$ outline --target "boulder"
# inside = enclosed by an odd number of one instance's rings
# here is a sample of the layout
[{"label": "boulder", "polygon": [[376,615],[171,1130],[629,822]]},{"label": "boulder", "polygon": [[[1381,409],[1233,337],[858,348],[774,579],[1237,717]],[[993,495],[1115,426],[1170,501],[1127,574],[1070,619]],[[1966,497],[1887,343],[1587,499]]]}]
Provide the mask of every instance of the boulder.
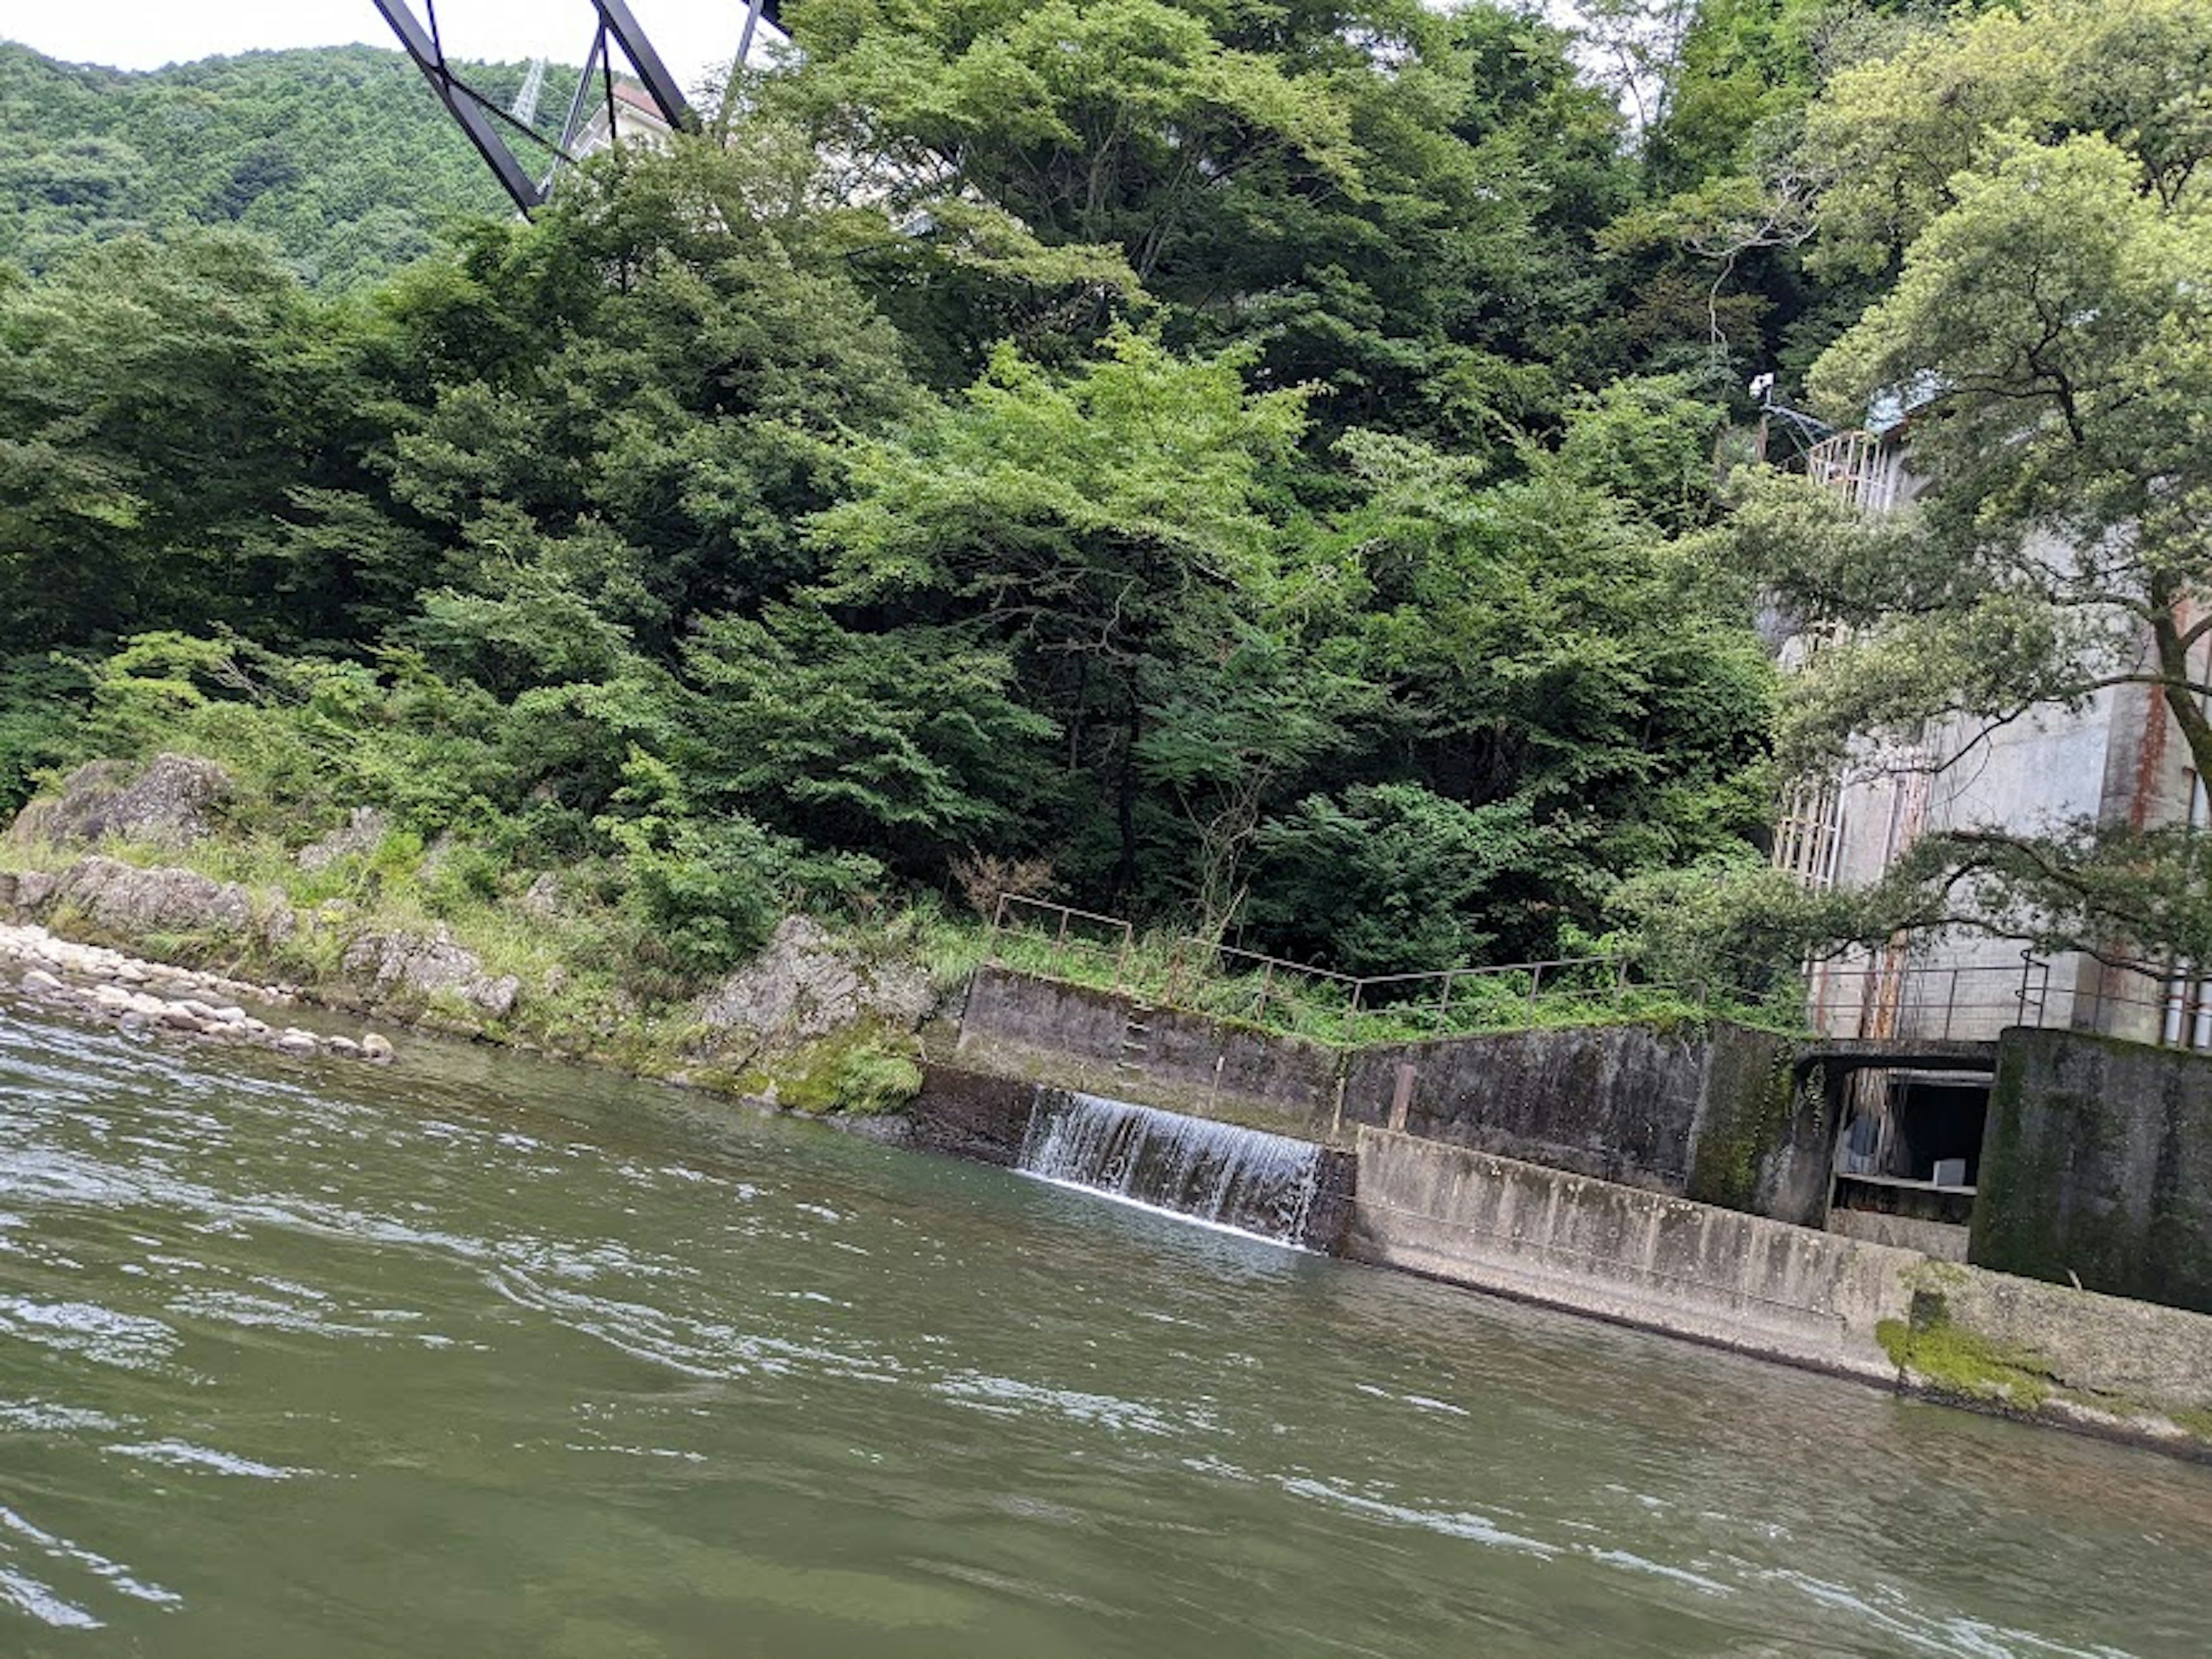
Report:
[{"label": "boulder", "polygon": [[760,957],[717,985],[698,1005],[698,1019],[720,1039],[713,1047],[733,1046],[750,1052],[801,1045],[868,1018],[908,1029],[927,1018],[933,1002],[927,980],[919,969],[908,963],[869,964],[810,918],[794,915],[782,921]]},{"label": "boulder", "polygon": [[387,1038],[376,1032],[367,1032],[361,1041],[362,1054],[367,1059],[376,1063],[389,1063],[394,1057],[394,1047]]},{"label": "boulder", "polygon": [[65,988],[62,981],[51,973],[40,969],[32,969],[21,975],[21,988],[25,994],[36,996],[52,996],[59,994]]},{"label": "boulder", "polygon": [[67,903],[102,933],[134,939],[156,932],[241,935],[253,926],[253,907],[246,889],[177,868],[142,868],[100,855],[85,858],[63,872],[43,902],[46,911]]},{"label": "boulder", "polygon": [[319,872],[342,858],[373,853],[388,831],[390,823],[386,814],[375,807],[354,807],[346,823],[301,849],[295,859],[301,870]]},{"label": "boulder", "polygon": [[347,947],[340,961],[343,971],[366,985],[378,1000],[407,997],[425,1000],[448,994],[491,1018],[503,1018],[511,1012],[520,994],[520,981],[513,975],[491,976],[476,954],[455,944],[442,927],[430,937],[411,933],[363,934]]},{"label": "boulder", "polygon": [[517,907],[525,914],[538,921],[549,921],[558,920],[564,911],[559,877],[548,870],[537,876],[516,901]]},{"label": "boulder", "polygon": [[163,753],[143,769],[125,762],[96,761],[77,769],[64,782],[58,796],[33,801],[18,815],[9,834],[19,844],[43,843],[58,847],[93,846],[110,837],[172,848],[190,846],[210,835],[216,813],[233,791],[232,781],[219,765],[193,757]]}]

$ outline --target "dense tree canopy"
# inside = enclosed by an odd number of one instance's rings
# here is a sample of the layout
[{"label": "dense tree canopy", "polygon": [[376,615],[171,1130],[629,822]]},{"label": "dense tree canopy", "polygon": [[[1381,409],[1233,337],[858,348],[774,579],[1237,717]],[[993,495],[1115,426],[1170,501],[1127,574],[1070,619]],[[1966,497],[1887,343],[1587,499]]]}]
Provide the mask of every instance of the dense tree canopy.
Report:
[{"label": "dense tree canopy", "polygon": [[[1783,759],[1916,710],[2067,693],[2102,646],[2071,618],[2125,593],[2146,617],[2202,580],[2203,351],[2200,77],[2150,75],[2137,48],[2202,58],[2201,0],[2133,0],[2055,26],[2069,0],[1936,26],[1837,7],[1715,0],[1680,15],[1641,131],[1578,69],[1574,37],[1513,7],[1109,1],[807,0],[787,62],[740,85],[730,138],[599,157],[527,224],[493,213],[424,229],[482,182],[388,53],[280,54],[122,78],[0,50],[0,126],[29,137],[0,168],[15,204],[0,300],[0,791],[68,755],[176,742],[214,750],[295,804],[301,837],[354,804],[475,849],[451,866],[495,896],[554,863],[583,872],[675,981],[738,957],[789,903],[870,905],[999,868],[1067,897],[1368,973],[1552,955],[1700,907],[1712,871],[1754,867]],[[1835,408],[1924,380],[1929,511],[1875,533],[1773,487],[1731,506],[1719,481],[1746,370],[1818,360],[1812,386]],[[1844,621],[1904,610],[1854,676],[1806,684],[1778,726],[1778,676],[1751,623],[1759,588]],[[2097,551],[2050,582],[2027,581],[2021,552],[2056,532]]]},{"label": "dense tree canopy", "polygon": [[[434,251],[437,231],[456,216],[497,212],[505,198],[405,59],[394,52],[357,47],[258,52],[136,74],[57,63],[0,39],[0,257],[40,270],[79,240],[184,225],[236,225],[267,236],[307,282],[334,290],[359,289]],[[471,76],[493,96],[511,96],[522,81],[523,64],[471,65]],[[540,106],[554,116],[566,89],[555,86]]]}]

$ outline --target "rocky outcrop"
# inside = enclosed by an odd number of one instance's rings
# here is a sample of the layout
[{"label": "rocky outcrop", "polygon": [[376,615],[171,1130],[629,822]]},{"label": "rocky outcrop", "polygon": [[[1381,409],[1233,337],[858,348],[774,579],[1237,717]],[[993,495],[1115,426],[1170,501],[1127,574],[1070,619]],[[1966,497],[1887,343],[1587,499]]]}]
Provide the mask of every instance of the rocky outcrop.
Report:
[{"label": "rocky outcrop", "polygon": [[346,823],[301,849],[295,856],[298,866],[305,871],[319,872],[345,857],[367,854],[375,850],[390,829],[387,816],[374,807],[362,806],[354,808]]},{"label": "rocky outcrop", "polygon": [[263,1048],[300,1056],[323,1055],[388,1063],[395,1053],[388,1039],[374,1031],[355,1038],[318,1034],[297,1026],[278,1027],[248,1012],[240,1000],[279,1005],[294,1000],[285,988],[256,986],[130,957],[112,949],[56,939],[40,927],[0,924],[0,960],[22,965],[17,988],[35,1001],[112,1024],[127,1031]]},{"label": "rocky outcrop", "polygon": [[404,933],[363,934],[349,945],[341,959],[341,969],[377,1000],[408,1000],[428,1003],[442,998],[454,998],[490,1018],[503,1018],[512,1012],[520,992],[520,981],[514,975],[489,976],[478,956],[455,943],[442,926],[432,936]]},{"label": "rocky outcrop", "polygon": [[770,1049],[792,1049],[867,1023],[909,1031],[928,1018],[933,995],[926,976],[912,963],[868,963],[809,918],[793,915],[781,922],[758,958],[720,982],[698,1005],[698,1019],[709,1034],[706,1046],[741,1058]]},{"label": "rocky outcrop", "polygon": [[65,907],[80,915],[95,933],[128,941],[159,933],[244,937],[256,930],[255,906],[246,889],[178,868],[143,868],[101,855],[92,855],[58,873],[23,872],[15,878],[14,908],[20,914],[40,919]]},{"label": "rocky outcrop", "polygon": [[128,763],[104,760],[81,766],[65,780],[58,796],[33,802],[16,817],[9,835],[18,844],[43,844],[63,848],[94,846],[111,838],[174,849],[191,845],[210,835],[221,806],[232,793],[232,781],[219,765],[193,757],[163,753],[143,769]]},{"label": "rocky outcrop", "polygon": [[[276,902],[258,905],[247,889],[177,868],[143,868],[94,854],[58,872],[26,872],[0,876],[0,921],[42,922],[66,912],[76,921],[75,930],[125,945],[161,935],[185,935],[255,949],[282,945],[299,935],[345,925],[319,912],[298,912]],[[455,1000],[481,1015],[501,1019],[512,1012],[521,992],[518,978],[489,974],[480,957],[460,946],[441,926],[433,934],[395,932],[361,933],[344,943],[339,966],[365,1005],[392,1004],[417,1010],[441,1000]]]}]

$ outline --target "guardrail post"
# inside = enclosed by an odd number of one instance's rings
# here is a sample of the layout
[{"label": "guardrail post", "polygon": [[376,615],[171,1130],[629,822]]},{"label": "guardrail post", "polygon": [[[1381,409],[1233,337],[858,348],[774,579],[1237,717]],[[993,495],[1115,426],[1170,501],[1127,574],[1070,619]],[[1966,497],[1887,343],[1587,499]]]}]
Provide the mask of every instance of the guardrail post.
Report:
[{"label": "guardrail post", "polygon": [[1543,963],[1532,963],[1529,997],[1529,1008],[1532,1018],[1534,1013],[1540,989]]},{"label": "guardrail post", "polygon": [[1442,988],[1437,1006],[1437,1028],[1440,1032],[1443,1029],[1448,1020],[1449,1002],[1455,975],[1451,971],[1448,970],[1442,975]]}]

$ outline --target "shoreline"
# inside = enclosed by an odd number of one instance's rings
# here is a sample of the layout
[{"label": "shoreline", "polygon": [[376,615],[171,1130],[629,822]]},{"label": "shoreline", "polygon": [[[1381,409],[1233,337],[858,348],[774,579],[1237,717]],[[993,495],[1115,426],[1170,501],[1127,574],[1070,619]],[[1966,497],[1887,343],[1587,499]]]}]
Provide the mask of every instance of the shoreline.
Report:
[{"label": "shoreline", "polygon": [[380,1064],[391,1062],[396,1051],[388,1036],[366,1027],[358,1038],[264,1020],[248,1010],[248,1004],[274,1012],[305,1002],[319,1006],[292,986],[258,984],[66,939],[38,924],[0,923],[0,962],[16,970],[15,988],[34,1002],[82,1015],[124,1031],[234,1046],[253,1046],[301,1057],[321,1056]]},{"label": "shoreline", "polygon": [[[1756,1322],[1698,1309],[1696,1290],[1624,1298],[1596,1258],[1527,1271],[1530,1245],[1539,1258],[1556,1258],[1552,1248],[1511,1229],[1511,1245],[1497,1261],[1431,1259],[1429,1250],[1382,1237],[1375,1224],[1391,1206],[1378,1194],[1354,1199],[1358,1220],[1338,1259],[1692,1343],[1909,1397],[2203,1463],[2212,1462],[2212,1439],[2196,1425],[2212,1414],[2113,1398],[2103,1402],[2054,1388],[2029,1389],[1917,1367],[1893,1335],[1849,1355],[1814,1352],[1790,1340],[1763,1340]],[[41,925],[0,923],[0,957],[9,987],[39,1006],[134,1035],[221,1047],[250,1047],[301,1058],[383,1065],[397,1054],[390,1038],[366,1028],[358,1038],[260,1019],[246,1005],[349,1018],[357,1012],[300,985],[258,983],[109,946],[71,940]],[[905,1150],[997,1163],[931,1135],[926,1113],[815,1112],[696,1077],[655,1075],[599,1054],[563,1054],[489,1030],[457,1031],[446,1022],[393,1017],[385,1023],[442,1042],[460,1040],[537,1059],[589,1066],[697,1094],[763,1115],[795,1119]],[[2057,1317],[2081,1317],[2096,1304],[2113,1304],[2137,1324],[2179,1325],[2185,1342],[2212,1331],[2212,1321],[2152,1304],[2071,1292],[2081,1302]],[[1763,1221],[1856,1261],[1898,1257],[1893,1280],[1910,1287],[1931,1265],[1916,1255]],[[1513,1178],[1648,1206],[1653,1195],[1505,1160],[1484,1159]],[[1386,1144],[1462,1162],[1467,1157],[1441,1145],[1364,1131],[1361,1152]],[[2069,1298],[2064,1289],[1987,1274],[2038,1300]],[[1677,1200],[1666,1204],[1739,1226],[1753,1218]]]}]

